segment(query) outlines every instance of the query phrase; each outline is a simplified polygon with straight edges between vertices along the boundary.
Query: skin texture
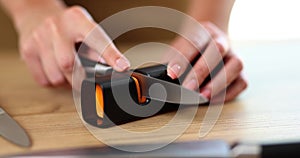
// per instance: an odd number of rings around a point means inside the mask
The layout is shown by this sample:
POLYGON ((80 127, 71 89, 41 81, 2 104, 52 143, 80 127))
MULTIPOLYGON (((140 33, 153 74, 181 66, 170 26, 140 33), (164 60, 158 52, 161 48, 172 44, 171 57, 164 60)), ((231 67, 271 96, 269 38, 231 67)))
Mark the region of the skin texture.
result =
MULTIPOLYGON (((21 56, 37 83, 43 86, 58 87, 70 85, 75 53, 74 44, 83 40, 92 29, 97 28, 94 33, 95 37, 92 41, 87 41, 87 45, 95 51, 102 52, 98 45, 101 44, 110 44, 103 52, 101 61, 111 65, 116 71, 126 71, 130 66, 129 61, 125 58, 111 41, 103 29, 98 25, 84 8, 78 6, 66 7, 62 1, 56 0, 24 0, 20 1, 14 0, 0 0, 1 3, 13 20, 16 29, 19 35, 19 48, 21 56)), ((200 93, 208 97, 217 96, 221 94, 217 93, 212 94, 212 83, 214 83, 215 90, 220 93, 226 91, 226 101, 230 101, 240 94, 247 86, 247 83, 241 74, 243 67, 242 61, 233 53, 227 35, 228 19, 235 0, 191 0, 190 8, 188 13, 203 25, 209 33, 217 46, 218 52, 222 58, 215 58, 214 53, 206 53, 197 60, 193 68, 195 74, 188 74, 183 84, 187 88, 195 90, 201 85, 200 93), (226 85, 220 83, 222 74, 218 74, 209 82, 203 85, 203 82, 210 73, 209 67, 215 67, 222 59, 226 65, 222 68, 226 74, 226 85), (205 58, 211 59, 207 63, 205 58)), ((168 71, 169 76, 173 78, 179 77, 185 70, 190 61, 192 61, 199 52, 192 44, 182 37, 178 37, 172 42, 172 46, 181 53, 169 60, 168 71), (186 58, 187 62, 180 59, 186 58)), ((210 41, 202 41, 202 43, 209 44, 210 41)))

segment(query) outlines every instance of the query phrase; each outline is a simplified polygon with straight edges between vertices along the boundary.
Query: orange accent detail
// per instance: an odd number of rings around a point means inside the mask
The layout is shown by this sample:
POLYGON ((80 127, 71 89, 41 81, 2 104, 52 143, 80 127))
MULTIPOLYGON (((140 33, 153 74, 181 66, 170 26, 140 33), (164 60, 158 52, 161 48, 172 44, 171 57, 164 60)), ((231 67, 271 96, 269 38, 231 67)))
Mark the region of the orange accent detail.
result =
POLYGON ((102 88, 98 85, 96 85, 96 95, 95 93, 96 99, 96 111, 98 116, 102 118, 104 117, 104 103, 103 92, 102 88))
POLYGON ((138 99, 139 104, 143 104, 144 103, 147 101, 147 98, 143 96, 142 97, 141 90, 141 89, 138 79, 132 76, 132 78, 134 81, 137 89, 138 99))

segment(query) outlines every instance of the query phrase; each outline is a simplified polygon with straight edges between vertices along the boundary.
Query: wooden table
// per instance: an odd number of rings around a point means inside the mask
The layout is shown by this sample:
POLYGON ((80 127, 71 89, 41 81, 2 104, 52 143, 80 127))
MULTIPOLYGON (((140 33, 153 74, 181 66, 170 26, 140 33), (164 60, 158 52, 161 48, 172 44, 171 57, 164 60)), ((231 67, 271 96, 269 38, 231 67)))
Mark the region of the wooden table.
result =
MULTIPOLYGON (((287 139, 300 139, 300 61, 300 48, 299 41, 292 41, 288 42, 256 43, 240 43, 234 44, 236 52, 244 59, 245 65, 245 74, 249 80, 249 89, 236 100, 225 105, 218 121, 210 133, 205 138, 199 138, 198 133, 203 117, 208 107, 200 107, 196 116, 192 124, 187 130, 177 141, 183 141, 205 139, 223 139, 231 143, 240 140, 249 140, 253 141, 287 139)), ((103 146, 104 144, 98 141, 85 127, 80 120, 75 108, 72 96, 72 91, 69 89, 48 89, 39 87, 33 80, 16 51, 0 51, 0 106, 4 108, 8 113, 24 127, 30 136, 33 144, 31 148, 21 148, 11 143, 0 137, 0 155, 12 154, 53 149, 62 149, 93 146, 103 146)), ((170 113, 139 121, 122 125, 122 127, 135 131, 154 129, 158 127, 164 120, 172 119, 173 113, 170 113)), ((139 140, 132 140, 120 135, 116 135, 116 140, 122 144, 134 142, 146 143, 149 140, 160 140, 164 135, 154 138, 147 138, 139 140)), ((140 58, 129 54, 130 58, 140 58)))

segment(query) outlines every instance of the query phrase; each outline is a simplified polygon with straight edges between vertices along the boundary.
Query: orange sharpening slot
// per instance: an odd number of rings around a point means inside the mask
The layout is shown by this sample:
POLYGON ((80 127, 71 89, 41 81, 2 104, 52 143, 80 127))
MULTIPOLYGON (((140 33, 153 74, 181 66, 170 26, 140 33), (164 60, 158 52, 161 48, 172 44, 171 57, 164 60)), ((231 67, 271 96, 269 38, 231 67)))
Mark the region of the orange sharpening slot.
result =
POLYGON ((98 116, 102 118, 104 117, 104 103, 103 92, 102 88, 98 85, 96 85, 96 95, 95 93, 96 97, 96 111, 98 116))
POLYGON ((137 89, 138 99, 139 104, 143 104, 144 103, 147 101, 147 98, 143 96, 142 97, 141 90, 141 89, 138 79, 132 76, 132 78, 134 81, 137 89))

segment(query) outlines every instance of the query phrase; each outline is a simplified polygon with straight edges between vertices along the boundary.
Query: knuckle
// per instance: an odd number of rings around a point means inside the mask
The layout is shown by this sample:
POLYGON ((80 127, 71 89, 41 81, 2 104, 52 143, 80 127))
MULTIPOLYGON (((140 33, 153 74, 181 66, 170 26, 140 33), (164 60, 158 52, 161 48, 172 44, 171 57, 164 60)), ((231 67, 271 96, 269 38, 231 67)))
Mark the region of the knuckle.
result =
MULTIPOLYGON (((68 8, 64 13, 60 19, 61 25, 64 26, 62 29, 69 33, 68 35, 72 37, 72 38, 76 38, 78 40, 82 40, 84 39, 86 35, 90 30, 87 31, 86 29, 91 26, 91 23, 93 26, 96 25, 96 24, 91 16, 83 7, 79 6, 75 6, 68 8), (75 26, 79 27, 76 29, 71 29, 75 26)), ((92 29, 92 28, 93 27, 89 28, 92 29)))
POLYGON ((54 17, 50 17, 46 19, 45 18, 44 25, 46 29, 46 30, 55 31, 57 30, 57 26, 58 20, 54 17))
POLYGON ((39 46, 42 41, 43 41, 41 37, 41 32, 40 29, 37 30, 33 32, 32 33, 31 38, 33 39, 27 42, 30 42, 33 46, 33 44, 37 44, 39 46))
POLYGON ((28 42, 26 42, 20 45, 20 52, 22 56, 22 58, 26 60, 34 57, 35 55, 35 53, 34 53, 32 44, 28 42))
POLYGON ((214 37, 217 37, 222 36, 226 38, 228 38, 226 33, 221 30, 218 26, 211 22, 206 22, 202 23, 203 27, 214 37))
POLYGON ((74 59, 72 58, 68 58, 64 57, 66 58, 60 58, 58 62, 59 66, 63 72, 71 72, 73 68, 74 63, 74 59))
POLYGON ((225 102, 229 102, 233 100, 235 99, 233 98, 237 97, 232 95, 227 95, 225 99, 225 102))
POLYGON ((234 59, 232 59, 235 64, 235 67, 238 72, 241 72, 242 71, 244 67, 243 63, 239 58, 235 57, 232 58, 234 59))
POLYGON ((241 80, 241 84, 242 90, 243 90, 247 89, 248 85, 248 82, 244 79, 241 80))
POLYGON ((212 32, 216 30, 216 27, 212 22, 206 21, 202 23, 201 23, 204 27, 205 28, 210 32, 212 32))
POLYGON ((43 37, 45 32, 44 32, 40 30, 36 30, 38 31, 34 31, 32 34, 32 39, 33 40, 29 41, 36 53, 42 56, 43 54, 44 56, 45 52, 48 52, 46 51, 45 50, 45 42, 46 42, 44 38, 43 37))
POLYGON ((38 84, 39 85, 43 87, 49 87, 50 86, 50 82, 49 82, 46 80, 39 77, 36 77, 35 79, 38 84))
POLYGON ((65 14, 67 18, 72 18, 76 19, 85 17, 86 15, 86 11, 83 7, 79 6, 73 6, 69 8, 65 11, 65 14))
POLYGON ((54 79, 51 81, 53 86, 57 86, 61 85, 65 83, 65 79, 61 76, 59 77, 58 77, 54 79))
POLYGON ((203 64, 201 64, 197 65, 194 69, 196 74, 197 74, 198 80, 201 79, 205 79, 209 73, 208 67, 207 66, 203 64))
POLYGON ((202 25, 206 27, 213 27, 215 25, 213 23, 209 21, 204 21, 206 22, 202 22, 202 25))
POLYGON ((244 67, 243 62, 242 61, 238 59, 237 62, 237 67, 239 71, 242 71, 244 67))
POLYGON ((38 43, 39 44, 41 40, 41 36, 39 31, 34 31, 32 34, 32 42, 31 40, 32 44, 34 43, 38 43))

